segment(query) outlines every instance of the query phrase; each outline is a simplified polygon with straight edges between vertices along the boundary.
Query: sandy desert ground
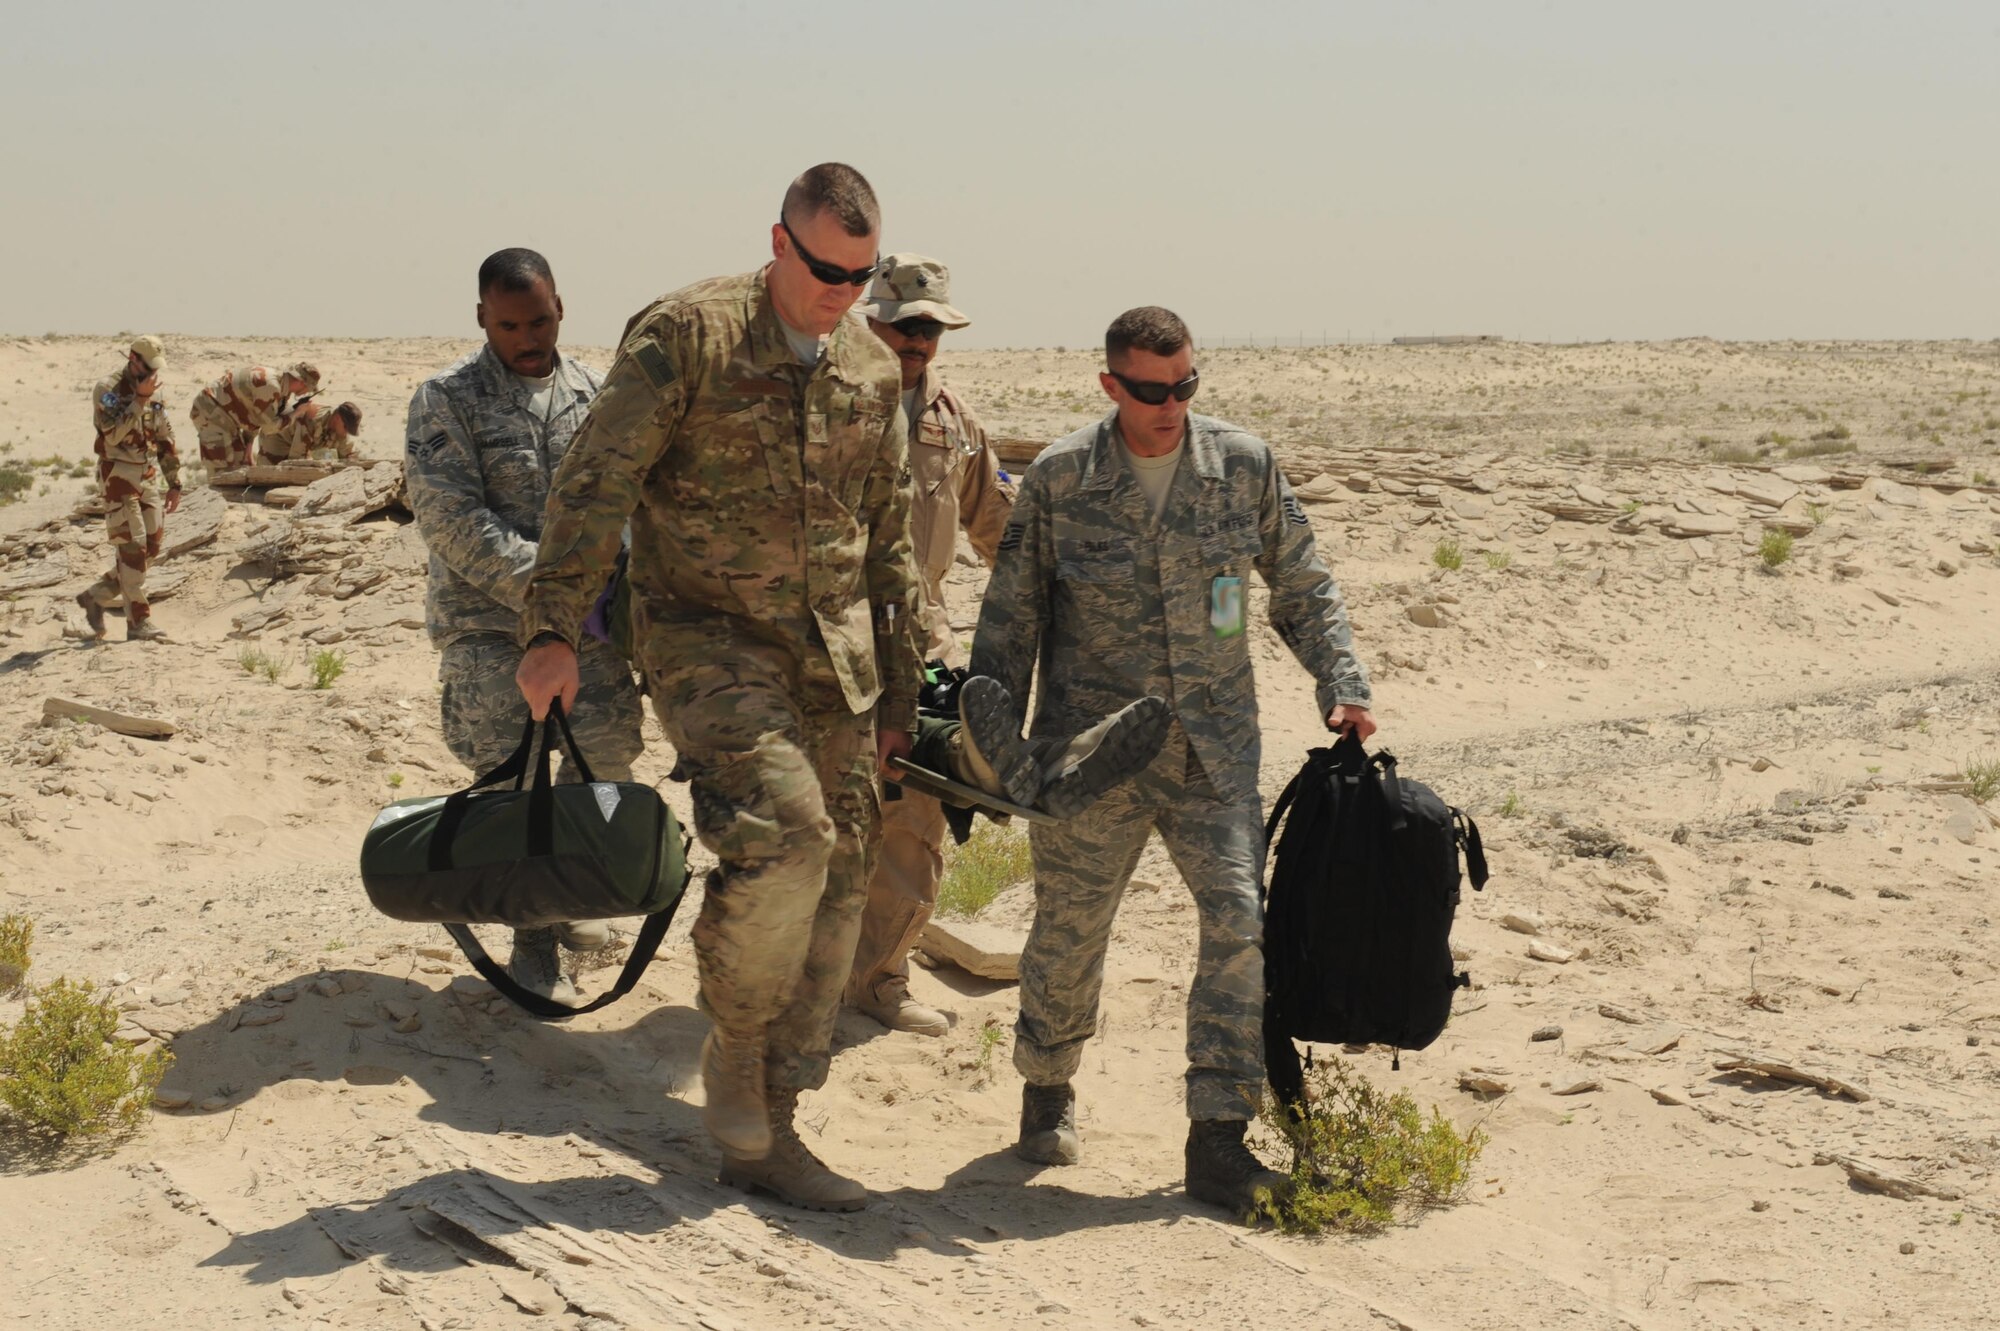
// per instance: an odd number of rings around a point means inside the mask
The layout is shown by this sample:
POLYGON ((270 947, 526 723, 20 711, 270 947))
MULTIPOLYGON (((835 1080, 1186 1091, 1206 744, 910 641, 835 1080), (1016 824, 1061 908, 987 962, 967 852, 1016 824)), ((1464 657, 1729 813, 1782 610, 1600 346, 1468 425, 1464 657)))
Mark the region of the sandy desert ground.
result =
MULTIPOLYGON (((721 1188, 699 1117, 689 907, 637 995, 565 1028, 540 1025, 479 991, 441 933, 374 915, 354 873, 360 832, 381 802, 463 782, 437 733, 435 657, 421 630, 422 547, 394 516, 298 518, 251 493, 194 495, 176 530, 216 535, 158 567, 166 645, 76 641, 73 595, 108 563, 99 522, 70 517, 88 489, 88 386, 123 355, 113 336, 0 339, 0 461, 36 478, 0 518, 0 907, 39 922, 35 977, 90 979, 116 993, 132 1040, 169 1042, 177 1059, 148 1126, 107 1153, 50 1157, 16 1141, 0 1157, 0 1319, 38 1327, 967 1327, 1824 1328, 2000 1326, 1992 1256, 2000 1247, 2000 800, 1976 802, 1961 775, 2000 751, 2000 343, 1353 346, 1209 353, 1198 407, 1267 434, 1305 498, 1376 682, 1383 745, 1482 823, 1495 874, 1454 933, 1476 981, 1442 1039, 1392 1072, 1386 1052, 1360 1056, 1362 1071, 1491 1134, 1470 1200, 1368 1239, 1298 1239, 1233 1227, 1180 1197, 1182 1004, 1193 967, 1194 911, 1156 847, 1122 910, 1106 991, 1106 1023, 1080 1078, 1086 1162, 1038 1174, 1009 1155, 1020 1091, 1003 1045, 982 1064, 981 1028, 1012 1023, 1013 989, 920 970, 916 992, 956 1014, 951 1035, 931 1041, 844 1017, 832 1080, 805 1107, 821 1153, 875 1190, 867 1211, 810 1216, 721 1188), (150 742, 41 718, 51 695, 174 720, 178 734, 150 742), (346 653, 346 674, 314 691, 301 659, 323 645, 346 653), (1801 1069, 1826 1087, 1717 1069, 1740 1056, 1801 1069), (1790 560, 1767 571, 1757 549, 1767 529, 1796 536, 1790 560), (246 647, 281 663, 276 682, 242 669, 246 647), (295 577, 261 561, 289 531, 295 577)), ((168 338, 172 409, 226 365, 312 357, 367 413, 363 452, 394 460, 410 389, 470 343, 168 338)), ((941 364, 1000 437, 1047 439, 1099 414, 1090 353, 949 352, 941 364)), ((1258 626, 1268 800, 1317 736, 1307 678, 1258 626)), ((983 573, 955 571, 956 619, 970 629, 983 573)), ((1030 889, 1016 885, 984 917, 1025 924, 1030 889)), ((651 726, 643 778, 662 780, 673 757, 651 726)))

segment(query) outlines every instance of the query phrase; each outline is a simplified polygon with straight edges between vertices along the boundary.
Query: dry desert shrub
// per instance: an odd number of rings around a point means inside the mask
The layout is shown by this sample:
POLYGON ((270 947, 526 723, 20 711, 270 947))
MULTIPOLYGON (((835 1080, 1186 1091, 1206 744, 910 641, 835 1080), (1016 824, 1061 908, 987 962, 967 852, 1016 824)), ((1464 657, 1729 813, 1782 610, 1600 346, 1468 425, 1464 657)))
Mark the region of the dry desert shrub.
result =
POLYGON ((0 918, 0 997, 10 997, 22 988, 31 963, 30 948, 33 932, 33 921, 21 914, 9 914, 0 918))
POLYGON ((136 1128, 173 1056, 160 1049, 142 1055, 113 1040, 120 1021, 117 1008, 89 983, 60 978, 34 992, 18 1024, 0 1040, 0 1104, 25 1128, 66 1139, 136 1128))
POLYGON ((985 908, 1003 889, 1030 876, 1032 865, 1027 837, 1012 827, 1003 827, 981 820, 971 839, 948 850, 948 861, 940 886, 937 907, 939 915, 972 917, 985 908))

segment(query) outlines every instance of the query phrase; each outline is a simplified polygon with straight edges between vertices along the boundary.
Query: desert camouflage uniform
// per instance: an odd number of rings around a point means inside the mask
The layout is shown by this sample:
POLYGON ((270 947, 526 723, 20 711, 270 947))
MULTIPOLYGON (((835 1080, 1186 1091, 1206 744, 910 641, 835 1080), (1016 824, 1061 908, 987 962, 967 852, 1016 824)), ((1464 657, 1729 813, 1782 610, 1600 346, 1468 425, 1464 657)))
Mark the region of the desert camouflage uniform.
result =
POLYGON ((297 415, 258 435, 258 454, 261 461, 274 464, 294 460, 309 460, 315 451, 329 450, 342 460, 352 457, 356 451, 354 435, 337 436, 332 428, 333 408, 323 407, 317 415, 309 419, 297 415))
POLYGON ((206 387, 192 402, 190 417, 197 430, 201 460, 212 469, 240 467, 250 463, 253 442, 260 433, 278 429, 287 396, 284 386, 286 371, 254 366, 231 371, 206 387))
POLYGON ((114 568, 86 592, 99 606, 110 607, 124 601, 129 625, 144 623, 151 613, 144 584, 150 560, 159 555, 163 537, 163 498, 156 480, 164 473, 169 492, 180 489, 180 465, 166 409, 158 393, 143 402, 135 396, 130 370, 100 380, 92 391, 99 477, 106 506, 106 534, 116 550, 114 568))
POLYGON ((694 936, 704 1009, 737 1047, 765 1050, 766 1084, 780 1089, 823 1085, 841 989, 849 973, 879 818, 873 737, 876 725, 912 732, 922 671, 909 611, 917 589, 907 531, 910 485, 897 363, 856 315, 839 324, 816 367, 795 360, 760 272, 699 283, 663 298, 629 322, 619 355, 557 481, 523 631, 550 632, 575 645, 630 518, 633 631, 650 698, 691 777, 696 833, 721 863, 709 876, 694 936))
MULTIPOLYGON (((431 640, 440 648, 441 716, 446 743, 459 760, 482 775, 512 753, 530 716, 514 677, 523 652, 517 636, 551 482, 602 381, 596 372, 566 357, 558 360, 554 402, 545 421, 530 410, 530 391, 486 346, 420 385, 409 407, 405 469, 410 504, 430 555, 425 617, 431 640)), ((591 640, 579 657, 583 683, 571 730, 598 780, 625 780, 642 748, 640 700, 628 664, 607 646, 591 640)), ((577 778, 565 761, 563 779, 577 778)))
MULTIPOLYGON (((914 491, 910 525, 915 563, 924 585, 925 599, 918 625, 925 658, 962 666, 965 656, 951 627, 943 583, 953 564, 960 527, 980 557, 992 563, 1012 505, 1012 493, 1001 483, 999 463, 975 414, 933 371, 927 371, 917 391, 924 408, 911 428, 909 452, 914 491)), ((866 1002, 886 979, 907 977, 908 955, 935 907, 943 863, 941 849, 947 828, 941 804, 930 797, 909 791, 883 806, 881 847, 870 886, 849 985, 849 995, 866 1002)))
POLYGON ((1156 829, 1196 900, 1201 931, 1196 977, 1188 998, 1187 1105, 1191 1119, 1252 1118, 1261 1094, 1262 931, 1259 896, 1264 848, 1258 777, 1260 741, 1241 580, 1254 568, 1269 585, 1271 624, 1315 680, 1321 713, 1371 697, 1337 588, 1317 555, 1309 521, 1264 442, 1221 421, 1192 415, 1184 453, 1158 525, 1126 459, 1113 415, 1050 446, 1026 474, 983 605, 970 666, 1025 698, 1038 657, 1041 677, 1034 733, 1069 734, 1141 693, 1172 699, 1177 719, 1152 767, 1071 821, 1030 828, 1038 908, 1022 958, 1015 1064, 1032 1085, 1068 1082, 1096 1025, 1104 957, 1116 908, 1149 834, 1156 829))

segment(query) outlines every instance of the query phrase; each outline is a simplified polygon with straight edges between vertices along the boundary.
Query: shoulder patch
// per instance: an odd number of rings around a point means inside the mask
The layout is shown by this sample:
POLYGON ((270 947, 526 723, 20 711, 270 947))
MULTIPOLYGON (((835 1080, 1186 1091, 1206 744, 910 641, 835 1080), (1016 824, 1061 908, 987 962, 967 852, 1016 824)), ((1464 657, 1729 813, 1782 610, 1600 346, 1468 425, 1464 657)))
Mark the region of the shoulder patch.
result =
POLYGON ((407 453, 411 458, 421 461, 428 461, 446 441, 447 436, 441 432, 423 440, 410 439, 407 443, 407 453))
POLYGON ((658 343, 649 338, 637 342, 630 353, 656 391, 663 391, 677 379, 677 372, 658 343))
POLYGON ((119 399, 115 391, 107 390, 100 398, 100 405, 108 411, 116 409, 119 399))

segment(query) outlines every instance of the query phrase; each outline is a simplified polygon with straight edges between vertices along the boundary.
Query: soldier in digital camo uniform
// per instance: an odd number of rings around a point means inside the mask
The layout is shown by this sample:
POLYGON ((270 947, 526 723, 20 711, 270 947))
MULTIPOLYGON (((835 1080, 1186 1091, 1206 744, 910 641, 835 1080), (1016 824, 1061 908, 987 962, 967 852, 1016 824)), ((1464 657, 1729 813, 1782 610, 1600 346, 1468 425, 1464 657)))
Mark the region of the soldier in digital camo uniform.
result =
POLYGON ((191 404, 190 419, 196 425, 201 459, 211 471, 242 467, 250 464, 254 442, 260 433, 276 430, 292 418, 286 407, 290 396, 317 392, 320 376, 317 368, 303 360, 281 371, 253 365, 228 372, 204 388, 191 404))
MULTIPOLYGON (((513 677, 523 654, 517 637, 551 484, 603 381, 596 371, 558 352, 562 305, 546 260, 532 250, 508 249, 492 254, 480 267, 477 318, 487 337, 482 348, 420 385, 409 407, 405 467, 410 506, 430 553, 426 610, 430 638, 440 648, 441 716, 446 744, 460 761, 483 776, 516 748, 530 715, 513 677)), ((642 749, 640 700, 629 665, 608 646, 591 640, 582 655, 583 690, 571 729, 595 779, 625 781, 642 749)), ((608 925, 596 921, 515 932, 510 971, 526 988, 563 1002, 576 1002, 577 990, 562 970, 558 942, 578 951, 600 948, 612 941, 608 925)), ((561 779, 580 779, 565 760, 561 779)))
POLYGON ((862 1186, 829 1170, 800 1141, 795 1121, 800 1093, 824 1084, 840 995, 850 967, 879 819, 878 769, 888 756, 910 753, 921 667, 911 613, 918 591, 907 531, 910 481, 896 361, 850 309, 876 268, 879 210, 865 178, 832 162, 808 170, 787 191, 762 270, 698 283, 660 299, 632 319, 598 401, 558 476, 523 624, 532 641, 519 680, 535 712, 576 690, 576 647, 630 519, 633 633, 649 696, 690 777, 697 835, 720 863, 708 876, 694 936, 703 1006, 714 1023, 702 1053, 706 1126, 724 1149, 723 1179, 811 1209, 856 1209, 866 1202, 862 1186))
POLYGON ((1247 579, 1253 568, 1269 587, 1271 625, 1316 682, 1319 706, 1330 727, 1371 734, 1370 695, 1338 589, 1318 556, 1308 519, 1264 441, 1222 421, 1187 412, 1198 383, 1189 331, 1171 311, 1149 306, 1123 314, 1107 331, 1107 369, 1099 381, 1117 408, 1103 420, 1050 445, 1026 472, 983 605, 970 668, 1024 699, 1038 662, 1041 672, 1035 733, 1060 733, 1137 688, 1173 700, 1173 728, 1151 767, 1068 822, 1030 828, 1037 910, 1023 955, 1015 1061, 1025 1080, 1018 1155, 1045 1164, 1073 1164, 1080 1152, 1071 1082, 1097 1021, 1104 958, 1117 905, 1149 836, 1157 830, 1198 905, 1200 940, 1196 977, 1188 997, 1186 1186, 1190 1196, 1245 1214, 1288 1181, 1262 1166, 1243 1142, 1263 1089, 1261 876, 1265 845, 1258 785, 1260 738, 1245 620, 1247 579))
MULTIPOLYGON (((991 563, 1013 502, 979 419, 931 366, 943 330, 965 328, 971 321, 950 303, 950 273, 943 264, 918 254, 888 255, 862 306, 870 328, 896 356, 901 370, 902 406, 910 425, 909 458, 913 481, 911 529, 913 556, 926 593, 918 624, 925 660, 963 666, 964 653, 952 631, 944 590, 962 527, 975 552, 991 563)), ((884 806, 882 837, 847 992, 847 1001, 892 1029, 942 1036, 950 1027, 944 1014, 911 998, 908 986, 908 954, 934 910, 940 881, 946 820, 939 800, 907 790, 884 806)))
POLYGON ((150 561, 161 552, 165 515, 177 510, 181 497, 179 460, 167 413, 158 393, 165 352, 160 338, 148 334, 133 341, 122 372, 99 381, 92 391, 98 473, 106 506, 106 531, 116 553, 112 570, 76 598, 94 637, 102 638, 106 631, 104 609, 124 601, 128 640, 158 640, 166 636, 151 621, 145 580, 150 561), (163 474, 168 486, 163 499, 156 481, 163 474))

